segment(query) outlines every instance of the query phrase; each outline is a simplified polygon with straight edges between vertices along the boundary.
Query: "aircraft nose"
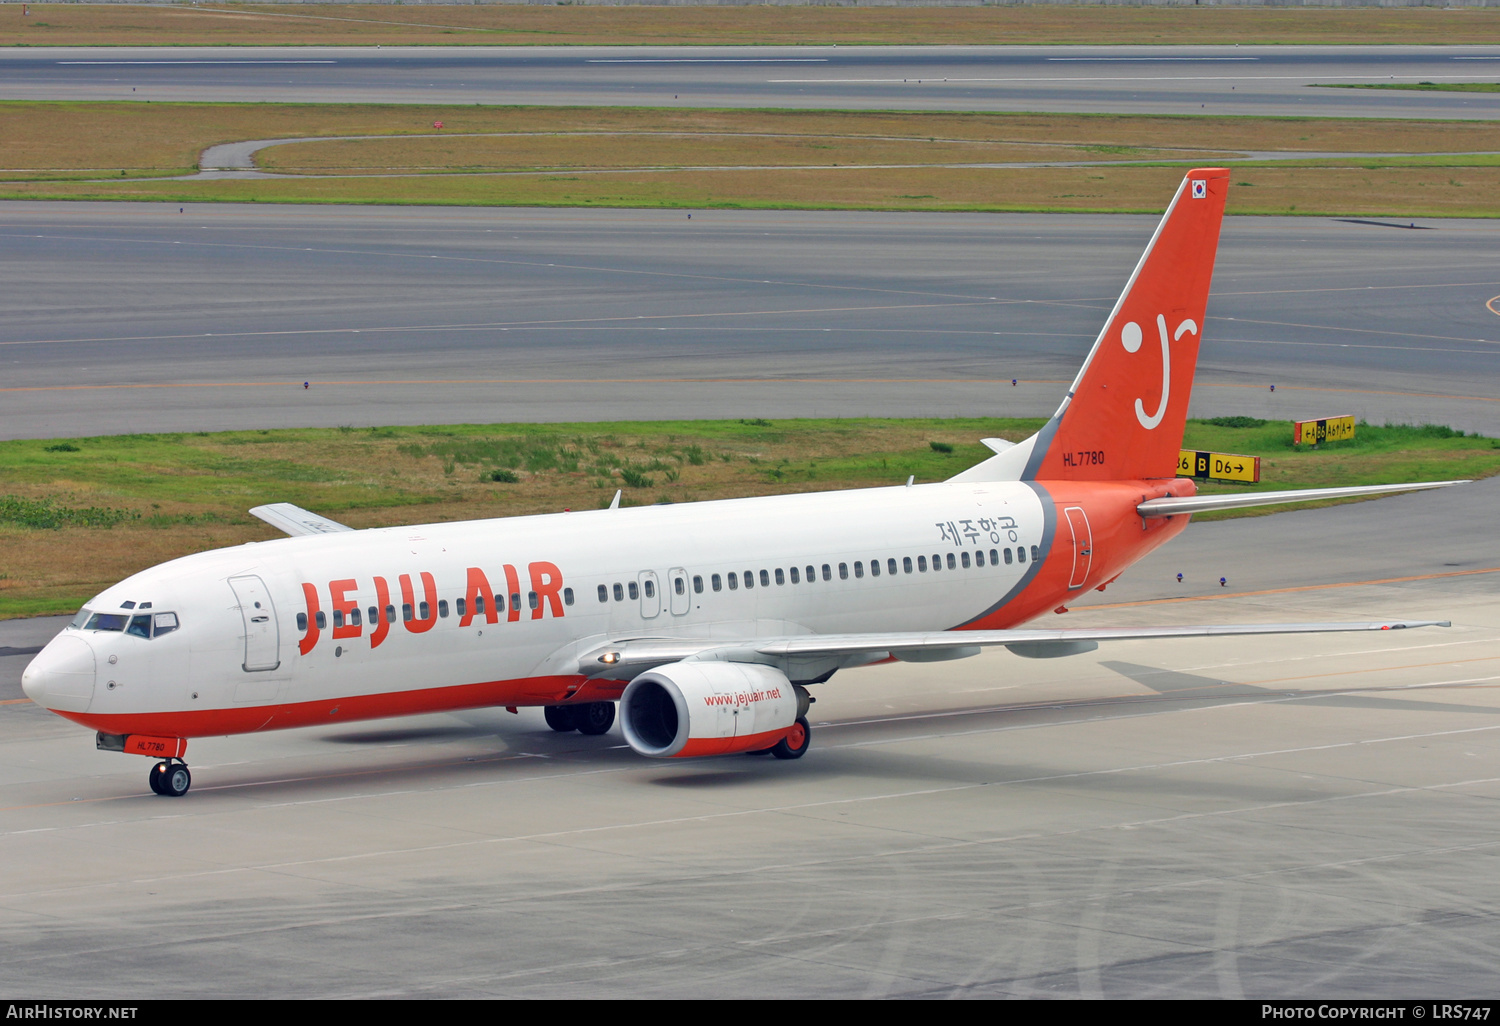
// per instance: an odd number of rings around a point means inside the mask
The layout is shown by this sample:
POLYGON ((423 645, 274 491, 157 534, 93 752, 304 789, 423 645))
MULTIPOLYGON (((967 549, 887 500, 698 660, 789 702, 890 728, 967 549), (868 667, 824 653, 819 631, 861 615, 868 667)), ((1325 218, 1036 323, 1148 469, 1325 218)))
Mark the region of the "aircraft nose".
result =
POLYGON ((59 711, 86 712, 93 697, 96 673, 95 655, 91 646, 82 638, 65 635, 56 638, 46 646, 26 668, 22 677, 22 688, 28 698, 46 708, 59 711))

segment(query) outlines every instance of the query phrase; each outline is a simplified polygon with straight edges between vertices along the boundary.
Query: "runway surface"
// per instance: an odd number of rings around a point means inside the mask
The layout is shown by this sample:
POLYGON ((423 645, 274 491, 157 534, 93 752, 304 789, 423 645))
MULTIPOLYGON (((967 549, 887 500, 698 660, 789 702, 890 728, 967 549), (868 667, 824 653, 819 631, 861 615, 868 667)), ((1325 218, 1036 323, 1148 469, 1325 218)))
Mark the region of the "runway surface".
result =
MULTIPOLYGON (((617 730, 599 739, 550 733, 535 712, 480 711, 193 743, 194 791, 179 801, 146 794, 145 760, 94 751, 88 733, 12 696, 20 656, 0 657, 0 859, 0 973, 13 991, 37 997, 697 996, 1398 998, 1492 992, 1500 956, 1497 800, 1500 796, 1499 538, 1453 526, 1500 501, 1500 481, 1462 489, 1195 527, 1094 600, 1113 606, 1048 619, 1078 625, 1410 616, 1454 619, 1453 628, 1368 635, 1111 645, 1089 656, 1034 662, 1007 656, 846 672, 817 690, 813 750, 796 764, 736 756, 678 766, 647 762, 624 750, 617 730)), ((0 653, 46 640, 56 620, 0 623, 0 653)))
POLYGON ((1313 84, 1493 81, 1500 47, 1301 46, 1079 47, 892 47, 346 47, 0 48, 0 99, 542 104, 1026 111, 1440 118, 1494 118, 1500 110, 1500 95, 1311 88, 1313 84))
MULTIPOLYGON (((1158 221, 1154 216, 693 212, 212 206, 10 203, 0 207, 0 436, 37 437, 306 425, 814 416, 1050 415, 1158 221)), ((1493 259, 1500 233, 1496 222, 1229 218, 1224 226, 1192 413, 1294 418, 1354 413, 1377 422, 1433 422, 1500 435, 1500 278, 1493 259)))

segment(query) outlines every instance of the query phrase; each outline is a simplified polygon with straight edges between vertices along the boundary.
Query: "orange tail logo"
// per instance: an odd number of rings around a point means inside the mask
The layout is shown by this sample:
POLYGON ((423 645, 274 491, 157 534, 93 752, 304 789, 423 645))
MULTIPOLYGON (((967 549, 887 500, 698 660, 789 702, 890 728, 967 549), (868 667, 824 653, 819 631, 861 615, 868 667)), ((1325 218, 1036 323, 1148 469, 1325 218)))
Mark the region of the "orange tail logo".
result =
POLYGON ((1200 168, 1186 175, 1089 355, 1057 413, 1040 434, 1023 477, 1034 480, 1114 480, 1173 477, 1189 402, 1228 183, 1228 170, 1200 168), (1158 347, 1147 342, 1150 333, 1159 341, 1159 366, 1156 357, 1158 347))

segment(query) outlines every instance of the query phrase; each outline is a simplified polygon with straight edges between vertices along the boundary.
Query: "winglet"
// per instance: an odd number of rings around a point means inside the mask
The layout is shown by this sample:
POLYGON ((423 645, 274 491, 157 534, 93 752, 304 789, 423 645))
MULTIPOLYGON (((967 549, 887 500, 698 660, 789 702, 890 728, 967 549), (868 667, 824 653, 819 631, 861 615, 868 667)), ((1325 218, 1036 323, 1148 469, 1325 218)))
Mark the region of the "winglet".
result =
POLYGON ((291 536, 327 534, 353 531, 350 527, 314 513, 290 503, 276 503, 256 507, 249 510, 251 514, 291 536))

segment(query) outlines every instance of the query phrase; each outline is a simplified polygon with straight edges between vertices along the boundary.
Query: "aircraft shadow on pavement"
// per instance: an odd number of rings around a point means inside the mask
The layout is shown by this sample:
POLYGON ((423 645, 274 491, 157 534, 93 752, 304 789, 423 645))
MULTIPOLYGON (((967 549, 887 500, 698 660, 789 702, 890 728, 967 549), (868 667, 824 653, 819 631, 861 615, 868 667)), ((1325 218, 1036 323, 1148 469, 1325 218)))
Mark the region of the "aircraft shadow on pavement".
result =
POLYGON ((1478 713, 1493 715, 1500 711, 1495 707, 1415 700, 1411 698, 1387 698, 1371 695, 1370 691, 1386 691, 1404 695, 1420 694, 1420 689, 1401 687, 1348 688, 1333 692, 1290 688, 1267 688, 1255 685, 1238 683, 1119 661, 1101 661, 1101 665, 1167 698, 1185 701, 1230 702, 1267 699, 1294 700, 1301 704, 1335 707, 1412 712, 1478 713))

